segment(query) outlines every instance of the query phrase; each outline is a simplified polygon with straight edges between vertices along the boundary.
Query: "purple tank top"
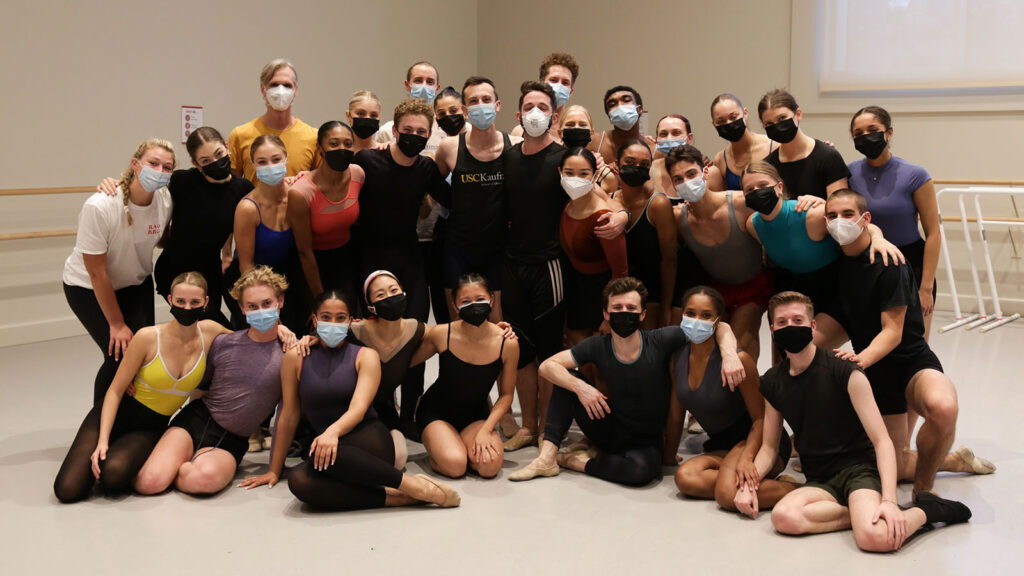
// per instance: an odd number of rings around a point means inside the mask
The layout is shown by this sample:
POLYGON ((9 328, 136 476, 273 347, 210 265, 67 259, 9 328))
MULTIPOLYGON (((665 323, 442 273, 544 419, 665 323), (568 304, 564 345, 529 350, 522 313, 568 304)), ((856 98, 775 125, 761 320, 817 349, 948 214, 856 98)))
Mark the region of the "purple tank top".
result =
MULTIPOLYGON (((299 388, 301 410, 318 434, 322 433, 345 413, 348 409, 356 388, 358 377, 356 366, 356 359, 362 347, 346 341, 338 348, 317 347, 303 360, 299 388)), ((372 420, 378 418, 374 408, 369 406, 363 420, 372 420)))

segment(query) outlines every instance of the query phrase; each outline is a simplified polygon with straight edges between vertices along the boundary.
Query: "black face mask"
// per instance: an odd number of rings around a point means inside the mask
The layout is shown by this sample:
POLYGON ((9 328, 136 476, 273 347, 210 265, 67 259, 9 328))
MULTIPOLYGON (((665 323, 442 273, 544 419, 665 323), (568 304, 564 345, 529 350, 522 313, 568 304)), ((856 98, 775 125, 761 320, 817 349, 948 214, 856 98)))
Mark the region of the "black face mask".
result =
POLYGON ((200 168, 201 172, 211 179, 218 181, 226 179, 231 175, 230 168, 230 156, 226 155, 221 158, 217 159, 210 163, 200 168))
POLYGON ((856 150, 861 153, 869 159, 874 159, 879 157, 884 151, 887 145, 884 132, 871 132, 860 135, 854 138, 854 142, 856 150))
POLYGON ((582 147, 586 147, 591 141, 591 133, 589 129, 581 128, 566 128, 562 130, 562 136, 563 142, 567 148, 582 147))
POLYGON ((488 302, 476 302, 465 305, 458 309, 458 316, 464 321, 474 326, 480 326, 487 320, 491 312, 491 304, 488 302))
POLYGON ((188 309, 182 307, 171 305, 170 310, 171 314, 177 322, 183 326, 190 326, 194 324, 204 316, 206 309, 201 307, 188 309))
POLYGON ((644 167, 631 165, 621 166, 619 176, 625 184, 634 187, 640 187, 650 179, 650 171, 649 167, 644 167))
POLYGON ((348 169, 354 156, 354 151, 342 148, 324 152, 324 158, 327 165, 332 169, 338 172, 343 172, 348 169))
POLYGON ((773 337, 777 345, 787 352, 795 354, 804 350, 811 342, 813 338, 813 332, 811 326, 796 326, 792 325, 777 329, 773 333, 773 337))
POLYGON ((717 126, 716 129, 720 137, 731 142, 736 142, 743 138, 746 131, 746 125, 742 115, 741 117, 731 122, 717 126))
POLYGON ((375 314, 382 319, 388 321, 396 321, 403 317, 407 308, 407 298, 405 293, 396 294, 380 300, 372 304, 375 314))
POLYGON ((428 138, 414 134, 401 133, 397 141, 398 148, 404 155, 411 158, 416 156, 422 152, 426 146, 428 138))
POLYGON ((745 194, 744 200, 747 207, 751 209, 766 215, 771 213, 777 204, 779 199, 774 186, 762 188, 754 190, 749 193, 745 194))
POLYGON ((609 325, 614 333, 623 338, 627 338, 639 329, 641 321, 639 312, 609 312, 609 325))
POLYGON ((772 140, 781 144, 789 143, 795 138, 798 132, 798 128, 793 117, 780 121, 770 126, 765 128, 766 135, 772 140))
POLYGON ((356 136, 361 139, 369 138, 379 130, 379 120, 367 117, 358 117, 352 119, 352 129, 356 136))
POLYGON ((450 114, 437 120, 437 123, 448 136, 454 136, 460 133, 465 125, 465 117, 461 114, 450 114))

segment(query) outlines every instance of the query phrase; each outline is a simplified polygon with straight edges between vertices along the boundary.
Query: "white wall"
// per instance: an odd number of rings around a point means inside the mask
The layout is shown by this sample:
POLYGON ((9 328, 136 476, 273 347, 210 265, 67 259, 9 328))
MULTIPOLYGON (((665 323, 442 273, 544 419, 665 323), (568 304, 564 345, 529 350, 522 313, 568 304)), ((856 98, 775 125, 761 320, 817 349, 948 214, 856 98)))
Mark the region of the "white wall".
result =
MULTIPOLYGON (((90 186, 105 176, 119 176, 140 140, 157 135, 177 143, 179 168, 191 165, 180 139, 180 105, 203 105, 206 124, 219 128, 226 138, 231 128, 264 113, 257 80, 263 63, 280 56, 295 62, 300 78, 294 113, 315 128, 328 119, 342 119, 351 92, 372 88, 383 101, 385 117, 405 95, 402 83, 408 65, 423 58, 437 64, 443 81, 465 77, 476 71, 476 0, 446 0, 442 10, 415 0, 376 0, 372 2, 283 2, 266 0, 154 3, 113 0, 98 2, 41 2, 20 3, 0 20, 0 78, 0 122, 7 135, 0 158, 0 188, 90 186)), ((61 265, 73 245, 73 238, 0 242, 0 345, 83 333, 64 301, 60 280, 61 265)), ((0 232, 74 228, 84 194, 58 196, 0 197, 0 232)))

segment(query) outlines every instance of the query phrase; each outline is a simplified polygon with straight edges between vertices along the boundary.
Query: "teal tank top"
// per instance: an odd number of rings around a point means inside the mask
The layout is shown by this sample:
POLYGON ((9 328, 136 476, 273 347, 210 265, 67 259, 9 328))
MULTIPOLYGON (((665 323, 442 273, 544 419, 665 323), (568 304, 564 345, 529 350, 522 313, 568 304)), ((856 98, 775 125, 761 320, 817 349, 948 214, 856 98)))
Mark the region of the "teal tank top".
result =
POLYGON ((807 212, 797 213, 795 209, 797 200, 785 200, 779 214, 771 221, 765 221, 760 213, 753 215, 753 224, 768 257, 777 265, 793 273, 802 274, 818 270, 833 262, 839 257, 840 249, 838 245, 829 235, 821 241, 814 241, 807 235, 805 218, 807 212))

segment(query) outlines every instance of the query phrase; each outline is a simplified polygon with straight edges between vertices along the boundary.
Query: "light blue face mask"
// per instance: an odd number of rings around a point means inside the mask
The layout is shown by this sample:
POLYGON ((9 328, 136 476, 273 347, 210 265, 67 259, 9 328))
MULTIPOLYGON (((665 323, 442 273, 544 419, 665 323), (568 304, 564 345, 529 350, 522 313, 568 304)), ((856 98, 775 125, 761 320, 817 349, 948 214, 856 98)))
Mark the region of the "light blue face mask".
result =
POLYGON ((702 176, 697 177, 676 185, 675 189, 678 197, 692 204, 700 201, 704 196, 706 192, 706 183, 702 176))
POLYGON ((633 128, 639 119, 639 113, 636 105, 630 104, 622 104, 609 112, 609 119, 615 128, 623 131, 627 131, 633 128))
POLYGON ((347 336, 349 328, 349 323, 333 323, 318 320, 316 328, 318 337, 328 348, 337 348, 347 336))
POLYGON ((270 186, 275 186, 281 183, 286 175, 287 171, 287 167, 285 163, 274 164, 261 166, 256 166, 256 175, 259 180, 270 186))
POLYGON ((661 139, 657 141, 656 146, 657 151, 665 155, 667 155, 673 149, 679 146, 687 144, 685 136, 684 138, 672 139, 661 139))
POLYGON ((245 314, 247 323, 258 331, 262 332, 266 332, 272 329, 276 326, 279 319, 279 310, 276 306, 271 308, 266 308, 253 311, 249 311, 245 314))
POLYGON ((496 107, 494 103, 483 103, 474 105, 467 108, 469 122, 478 130, 484 130, 490 127, 494 122, 496 115, 496 107))
POLYGON ((549 83, 549 85, 554 91, 556 98, 556 107, 561 107, 569 100, 571 91, 570 88, 560 83, 549 83))
POLYGON ((159 189, 168 185, 171 178, 171 173, 161 172, 149 166, 143 166, 138 176, 139 181, 142 187, 148 192, 154 192, 159 189))
POLYGON ((707 321, 689 317, 683 316, 680 326, 687 338, 692 342, 698 344, 702 343, 709 339, 714 334, 715 326, 715 321, 707 321))
POLYGON ((432 105, 435 99, 436 93, 436 88, 430 85, 424 84, 410 84, 410 96, 413 98, 422 99, 426 101, 427 103, 432 105))

